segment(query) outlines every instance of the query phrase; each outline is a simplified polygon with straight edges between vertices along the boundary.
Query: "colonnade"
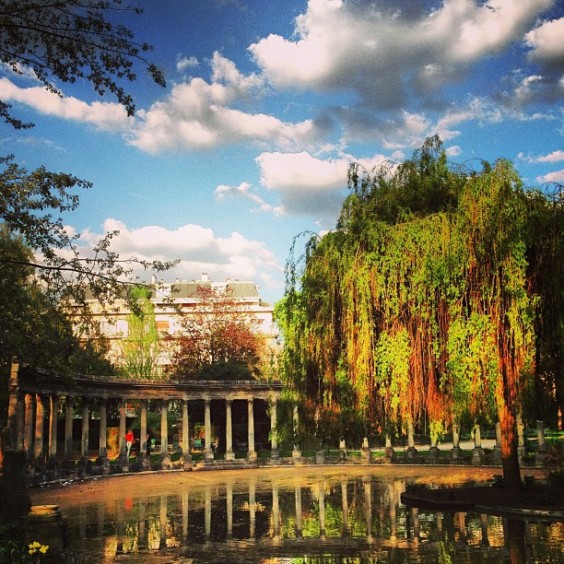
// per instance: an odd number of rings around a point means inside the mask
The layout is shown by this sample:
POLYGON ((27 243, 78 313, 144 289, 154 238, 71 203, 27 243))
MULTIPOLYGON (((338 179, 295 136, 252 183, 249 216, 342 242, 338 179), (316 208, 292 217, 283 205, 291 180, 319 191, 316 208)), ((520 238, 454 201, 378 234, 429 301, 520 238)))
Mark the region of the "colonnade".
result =
POLYGON ((255 440, 255 400, 267 401, 270 407, 271 453, 273 460, 279 457, 276 435, 277 407, 282 384, 250 381, 226 382, 155 383, 94 378, 79 376, 70 379, 54 374, 23 368, 14 362, 11 369, 8 420, 8 437, 12 450, 24 451, 28 460, 76 460, 77 454, 74 449, 73 423, 75 416, 75 401, 81 405, 80 460, 89 459, 90 427, 93 411, 97 412, 99 423, 98 463, 108 468, 108 402, 117 402, 119 413, 118 447, 120 464, 128 464, 126 444, 127 418, 127 405, 136 405, 139 422, 139 459, 142 470, 150 467, 147 451, 147 424, 149 401, 160 406, 161 463, 163 468, 171 468, 168 421, 169 406, 172 402, 180 413, 180 442, 178 446, 185 469, 191 467, 189 423, 189 402, 200 401, 204 403, 204 460, 209 463, 215 461, 212 446, 212 401, 224 401, 226 420, 225 431, 225 461, 234 461, 232 408, 234 400, 247 402, 247 459, 252 462, 257 460, 255 440), (57 442, 60 407, 64 412, 64 435, 63 452, 59 454, 57 442))

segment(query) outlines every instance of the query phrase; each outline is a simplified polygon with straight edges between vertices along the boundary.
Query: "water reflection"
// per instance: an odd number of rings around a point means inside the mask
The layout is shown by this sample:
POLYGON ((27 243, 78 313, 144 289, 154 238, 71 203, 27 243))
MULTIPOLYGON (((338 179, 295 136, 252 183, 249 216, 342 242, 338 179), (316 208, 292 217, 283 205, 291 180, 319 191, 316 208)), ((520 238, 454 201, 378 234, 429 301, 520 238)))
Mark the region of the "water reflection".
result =
POLYGON ((372 474, 361 477, 321 476, 317 479, 283 478, 257 482, 256 474, 245 479, 224 478, 219 472, 217 484, 197 486, 184 483, 172 494, 132 497, 69 508, 64 511, 69 533, 69 559, 84 562, 156 562, 348 562, 450 562, 455 560, 489 562, 563 562, 564 522, 513 521, 494 515, 424 511, 404 506, 399 499, 409 480, 384 479, 372 474))

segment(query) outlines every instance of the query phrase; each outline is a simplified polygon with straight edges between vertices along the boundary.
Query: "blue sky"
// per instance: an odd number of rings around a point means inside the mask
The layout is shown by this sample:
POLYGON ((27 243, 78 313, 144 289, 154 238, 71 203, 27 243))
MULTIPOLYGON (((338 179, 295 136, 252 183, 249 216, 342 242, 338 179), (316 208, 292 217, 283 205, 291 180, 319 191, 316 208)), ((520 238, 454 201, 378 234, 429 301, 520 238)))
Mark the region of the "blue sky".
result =
POLYGON ((12 103, 16 117, 33 121, 37 127, 22 132, 0 125, 0 154, 13 153, 29 170, 43 164, 50 170, 70 172, 93 183, 93 189, 81 193, 81 207, 64 219, 69 226, 81 234, 86 248, 108 230, 120 229, 113 248, 123 257, 135 256, 151 259, 181 259, 181 263, 164 278, 199 278, 204 271, 213 279, 243 279, 258 282, 263 297, 273 303, 283 295, 284 266, 294 236, 304 231, 324 232, 334 226, 346 189, 348 163, 358 160, 368 169, 387 159, 399 162, 410 157, 428 135, 440 134, 452 162, 473 164, 502 157, 512 160, 527 186, 550 188, 550 182, 564 182, 564 5, 558 0, 427 1, 355 0, 169 0, 132 2, 145 10, 141 16, 129 15, 125 22, 140 39, 155 46, 149 58, 164 71, 168 87, 161 89, 139 68, 137 81, 129 86, 138 107, 133 119, 110 97, 97 98, 88 84, 61 85, 62 99, 40 88, 32 76, 15 76, 0 68, 0 99, 12 103))

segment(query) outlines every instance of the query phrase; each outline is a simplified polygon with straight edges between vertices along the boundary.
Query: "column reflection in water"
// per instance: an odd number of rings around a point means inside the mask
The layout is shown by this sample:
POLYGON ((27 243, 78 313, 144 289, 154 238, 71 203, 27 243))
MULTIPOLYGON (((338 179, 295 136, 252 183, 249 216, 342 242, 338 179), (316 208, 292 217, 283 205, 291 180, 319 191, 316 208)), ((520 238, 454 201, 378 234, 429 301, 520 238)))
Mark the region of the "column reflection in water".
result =
POLYGON ((188 539, 189 515, 189 494, 187 491, 180 494, 182 510, 182 541, 187 543, 188 539))
POLYGON ((232 482, 229 482, 226 487, 226 493, 227 529, 227 538, 228 540, 232 539, 233 533, 233 486, 232 482))
POLYGON ((209 486, 205 488, 205 532, 205 537, 206 541, 210 541, 211 529, 211 516, 212 512, 211 489, 209 486))
POLYGON ((366 537, 368 542, 373 542, 372 527, 372 485, 370 477, 363 477, 364 497, 365 514, 366 530, 366 537))
POLYGON ((296 537, 301 539, 302 535, 303 526, 302 523, 302 496, 301 485, 295 485, 295 521, 296 537))
POLYGON ((399 561, 408 554, 423 562, 436 562, 439 556, 449 556, 453 561, 462 556, 501 558, 510 553, 516 562, 526 562, 525 555, 539 554, 539 543, 556 536, 564 545, 564 529, 540 523, 512 522, 498 517, 470 513, 429 511, 406 507, 400 503, 400 480, 386 481, 368 474, 357 478, 331 477, 295 479, 284 477, 267 482, 251 474, 248 480, 221 479, 213 485, 179 485, 179 492, 136 498, 127 497, 94 505, 82 505, 72 508, 71 541, 74 550, 86 554, 99 549, 110 562, 118 554, 151 553, 166 549, 174 561, 171 550, 182 550, 182 556, 199 559, 202 549, 212 555, 218 550, 224 552, 243 550, 244 543, 233 541, 256 541, 256 551, 265 550, 273 557, 285 558, 286 545, 293 551, 292 543, 297 542, 304 556, 317 554, 323 540, 323 549, 336 557, 354 550, 365 551, 367 544, 397 553, 399 561))
POLYGON ((272 539, 276 542, 280 542, 280 516, 279 495, 279 491, 278 484, 274 483, 272 486, 272 539))
POLYGON ((138 500, 138 532, 137 536, 138 540, 138 546, 140 550, 148 548, 148 540, 147 517, 146 515, 147 511, 147 503, 145 498, 138 500))
POLYGON ((348 484, 347 480, 341 480, 340 484, 341 488, 341 506, 343 517, 343 536, 349 536, 350 532, 349 523, 349 517, 348 494, 348 484))
POLYGON ((163 494, 160 498, 159 523, 160 525, 160 541, 159 548, 166 548, 167 532, 167 496, 163 494))
POLYGON ((117 502, 117 509, 116 530, 117 544, 116 549, 116 553, 119 554, 123 553, 124 519, 124 510, 123 505, 124 501, 120 499, 117 502))
POLYGON ((256 528, 256 483, 253 479, 249 483, 249 537, 251 540, 255 540, 256 528))
POLYGON ((319 522, 320 537, 323 541, 326 536, 325 513, 325 483, 321 481, 318 485, 319 510, 319 522))

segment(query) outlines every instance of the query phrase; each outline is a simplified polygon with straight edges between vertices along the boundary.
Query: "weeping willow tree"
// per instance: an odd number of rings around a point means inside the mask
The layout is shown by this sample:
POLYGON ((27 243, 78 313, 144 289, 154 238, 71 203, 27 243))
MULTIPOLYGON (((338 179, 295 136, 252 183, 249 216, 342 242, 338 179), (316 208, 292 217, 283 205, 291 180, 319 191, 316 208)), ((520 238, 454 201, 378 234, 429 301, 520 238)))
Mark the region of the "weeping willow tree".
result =
MULTIPOLYGON (((501 421, 504 476, 509 485, 520 484, 515 422, 538 359, 538 313, 541 297, 534 284, 528 256, 531 244, 531 197, 509 162, 502 160, 475 171, 449 166, 439 138, 430 138, 411 159, 398 166, 390 164, 370 173, 353 164, 349 171, 350 194, 345 200, 336 229, 322 237, 310 237, 301 264, 289 261, 284 313, 281 320, 285 341, 285 367, 287 380, 317 425, 325 425, 327 435, 347 433, 349 437, 377 433, 399 433, 427 418, 435 435, 465 417, 501 421)), ((535 192, 537 214, 549 201, 535 192)), ((546 257, 558 250, 544 247, 546 257)))

